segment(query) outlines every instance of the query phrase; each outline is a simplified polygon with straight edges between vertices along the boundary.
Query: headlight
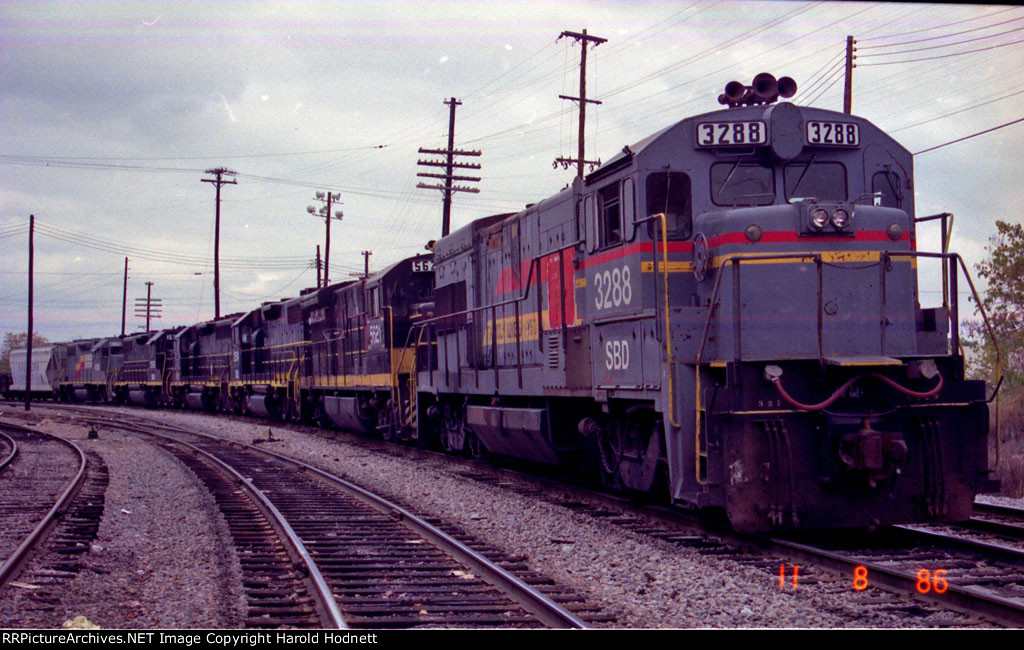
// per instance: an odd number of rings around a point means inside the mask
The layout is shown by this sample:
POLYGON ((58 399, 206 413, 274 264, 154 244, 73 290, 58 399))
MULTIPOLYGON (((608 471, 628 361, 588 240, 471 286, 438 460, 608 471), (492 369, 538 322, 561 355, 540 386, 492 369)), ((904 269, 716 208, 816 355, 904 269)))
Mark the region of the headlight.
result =
POLYGON ((748 240, 752 242, 756 242, 760 240, 762 236, 762 229, 756 224, 751 224, 745 229, 745 233, 748 240))
POLYGON ((810 224, 812 228, 819 231, 826 227, 829 221, 829 213, 824 208, 816 208, 811 212, 810 219, 810 224))
POLYGON ((838 208, 831 214, 831 224, 838 230, 845 230, 850 222, 850 216, 848 212, 842 208, 838 208))
POLYGON ((894 241, 898 241, 901 238, 903 231, 902 227, 896 223, 891 223, 887 229, 887 233, 890 239, 894 241))

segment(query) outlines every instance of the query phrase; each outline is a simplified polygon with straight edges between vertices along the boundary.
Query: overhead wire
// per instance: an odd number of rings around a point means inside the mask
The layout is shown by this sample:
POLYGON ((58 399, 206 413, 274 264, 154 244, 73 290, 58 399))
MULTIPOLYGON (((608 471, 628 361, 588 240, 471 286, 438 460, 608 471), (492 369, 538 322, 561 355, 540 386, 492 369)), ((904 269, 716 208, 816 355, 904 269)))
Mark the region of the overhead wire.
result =
MULTIPOLYGON (((1024 30, 1024 27, 1019 27, 1014 29, 994 34, 987 35, 961 41, 905 50, 890 52, 867 54, 860 54, 857 58, 863 58, 889 56, 945 48, 997 37, 1024 30)), ((924 39, 928 41, 934 39, 924 39)))
POLYGON ((935 30, 984 19, 1020 8, 1018 7, 1008 7, 1008 8, 993 12, 984 16, 979 16, 960 20, 949 23, 902 32, 894 34, 872 37, 867 37, 859 40, 866 41, 881 40, 891 38, 896 38, 918 33, 935 30))
POLYGON ((936 150, 986 134, 1023 122, 1024 122, 1024 117, 978 132, 947 142, 916 152, 912 155, 916 156, 936 150))
POLYGON ((1002 48, 1024 43, 1024 38, 1016 41, 961 52, 957 52, 934 56, 894 61, 867 63, 858 63, 856 67, 865 67, 901 64, 924 61, 930 61, 952 57, 960 56, 1002 48))
POLYGON ((913 40, 881 45, 874 45, 860 46, 859 49, 862 50, 895 47, 925 42, 976 32, 994 27, 1021 21, 1024 17, 1020 17, 999 22, 991 25, 987 25, 957 32, 913 40))

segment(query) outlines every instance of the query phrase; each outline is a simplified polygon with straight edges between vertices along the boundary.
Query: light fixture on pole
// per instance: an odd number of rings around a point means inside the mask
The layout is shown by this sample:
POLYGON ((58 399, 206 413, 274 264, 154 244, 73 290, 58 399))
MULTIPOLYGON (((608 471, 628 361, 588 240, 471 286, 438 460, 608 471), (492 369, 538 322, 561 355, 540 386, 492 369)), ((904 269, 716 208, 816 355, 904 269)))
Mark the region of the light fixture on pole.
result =
POLYGON ((336 203, 340 203, 340 193, 327 193, 319 191, 315 194, 315 199, 325 204, 318 209, 311 205, 307 207, 307 212, 312 215, 325 219, 326 226, 325 243, 323 286, 327 286, 329 282, 330 229, 330 224, 332 219, 341 221, 344 217, 342 210, 336 210, 332 217, 331 212, 332 204, 336 203))

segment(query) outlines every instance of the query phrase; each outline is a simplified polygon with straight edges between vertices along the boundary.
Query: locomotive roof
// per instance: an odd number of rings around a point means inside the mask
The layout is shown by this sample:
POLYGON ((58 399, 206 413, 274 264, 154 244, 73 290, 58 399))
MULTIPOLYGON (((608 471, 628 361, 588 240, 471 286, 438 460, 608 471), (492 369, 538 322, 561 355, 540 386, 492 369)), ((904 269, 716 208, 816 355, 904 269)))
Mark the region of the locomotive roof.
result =
POLYGON ((861 117, 827 109, 805 106, 798 106, 789 102, 781 102, 776 104, 748 106, 722 109, 687 117, 644 138, 631 145, 626 146, 585 177, 586 184, 594 182, 624 165, 666 136, 676 136, 675 131, 688 124, 698 121, 709 119, 723 121, 758 120, 770 121, 770 111, 781 106, 794 107, 802 116, 815 113, 819 117, 837 118, 846 121, 854 121, 869 126, 881 136, 888 138, 909 154, 907 150, 867 119, 861 117))

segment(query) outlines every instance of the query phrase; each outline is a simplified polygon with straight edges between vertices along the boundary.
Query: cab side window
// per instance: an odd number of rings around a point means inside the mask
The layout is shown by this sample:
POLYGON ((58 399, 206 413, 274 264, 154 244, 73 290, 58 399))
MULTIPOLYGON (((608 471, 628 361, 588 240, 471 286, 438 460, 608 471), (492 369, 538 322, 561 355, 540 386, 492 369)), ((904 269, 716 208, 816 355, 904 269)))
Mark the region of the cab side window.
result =
POLYGON ((368 292, 367 303, 370 318, 371 317, 378 318, 381 314, 380 291, 380 286, 371 288, 368 292))
POLYGON ((900 187, 900 180, 897 174, 889 170, 885 170, 874 174, 872 178, 872 193, 876 194, 880 193, 880 206, 885 207, 901 208, 902 194, 900 187))
POLYGON ((598 203, 599 241, 602 248, 612 246, 622 242, 622 221, 620 191, 620 184, 616 182, 598 191, 598 203))
MULTIPOLYGON (((665 214, 667 236, 671 239, 688 239, 692 233, 692 198, 690 177, 686 174, 679 172, 657 172, 647 176, 645 187, 647 215, 665 214)), ((660 223, 652 223, 652 238, 660 226, 660 223)))

